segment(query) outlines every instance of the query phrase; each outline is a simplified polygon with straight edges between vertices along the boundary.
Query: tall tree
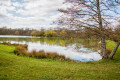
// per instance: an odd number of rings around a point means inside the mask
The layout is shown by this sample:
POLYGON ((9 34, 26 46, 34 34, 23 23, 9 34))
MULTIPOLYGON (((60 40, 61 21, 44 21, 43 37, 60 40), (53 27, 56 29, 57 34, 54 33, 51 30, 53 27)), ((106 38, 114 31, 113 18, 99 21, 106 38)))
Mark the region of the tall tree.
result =
MULTIPOLYGON (((68 3, 72 6, 66 9, 59 9, 60 12, 65 13, 63 14, 68 16, 65 16, 59 19, 60 23, 61 24, 71 27, 76 27, 78 28, 85 27, 98 28, 99 32, 99 36, 101 39, 102 54, 102 58, 104 59, 108 59, 109 58, 107 53, 106 52, 106 46, 105 39, 106 41, 105 31, 107 26, 108 28, 108 25, 112 20, 109 19, 117 19, 113 16, 116 16, 116 14, 119 14, 116 8, 119 8, 116 6, 119 6, 120 8, 120 2, 117 0, 65 0, 65 3, 68 3)), ((117 48, 113 50, 116 50, 111 52, 114 52, 117 50, 117 49, 119 45, 118 43, 117 47, 114 48, 117 48)), ((110 53, 112 54, 114 53, 110 53)), ((119 41, 118 42, 119 44, 119 41)))

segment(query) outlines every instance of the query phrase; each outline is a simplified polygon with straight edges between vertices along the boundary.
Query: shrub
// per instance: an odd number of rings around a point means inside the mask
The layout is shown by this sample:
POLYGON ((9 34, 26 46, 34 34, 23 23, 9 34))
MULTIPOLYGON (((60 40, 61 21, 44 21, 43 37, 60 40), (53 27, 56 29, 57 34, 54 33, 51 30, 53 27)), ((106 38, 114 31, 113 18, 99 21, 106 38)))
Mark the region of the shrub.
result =
POLYGON ((25 48, 21 46, 17 46, 15 50, 14 51, 15 54, 18 55, 27 55, 28 54, 26 49, 25 48))
POLYGON ((28 45, 26 44, 24 44, 23 47, 27 49, 28 49, 28 45))
POLYGON ((37 52, 34 50, 32 52, 28 52, 28 56, 33 57, 34 57, 37 52))
MULTIPOLYGON (((34 49, 32 52, 28 52, 27 50, 28 46, 27 44, 21 45, 23 44, 15 44, 17 43, 12 44, 9 42, 3 42, 2 44, 8 45, 12 45, 17 46, 15 50, 14 49, 14 53, 17 55, 20 55, 32 57, 41 58, 47 58, 54 59, 58 59, 62 61, 66 60, 69 61, 74 61, 69 59, 71 58, 65 58, 65 56, 64 55, 60 55, 55 52, 46 52, 43 50, 42 50, 38 52, 37 53, 34 49)), ((110 49, 109 48, 109 50, 110 50, 110 49)))
MULTIPOLYGON (((106 46, 106 52, 109 56, 111 52, 111 49, 110 48, 106 46)), ((102 52, 102 48, 100 48, 100 55, 102 52)))
POLYGON ((20 44, 15 43, 11 44, 15 46, 20 46, 20 44))
POLYGON ((46 55, 47 53, 47 58, 55 59, 59 58, 59 55, 55 52, 47 52, 46 55))
POLYGON ((63 61, 66 59, 64 55, 60 55, 60 60, 63 61))
POLYGON ((7 45, 11 45, 11 43, 9 42, 4 41, 3 44, 7 45))
POLYGON ((42 50, 40 51, 37 53, 36 52, 36 57, 39 58, 47 58, 47 57, 46 53, 42 50))

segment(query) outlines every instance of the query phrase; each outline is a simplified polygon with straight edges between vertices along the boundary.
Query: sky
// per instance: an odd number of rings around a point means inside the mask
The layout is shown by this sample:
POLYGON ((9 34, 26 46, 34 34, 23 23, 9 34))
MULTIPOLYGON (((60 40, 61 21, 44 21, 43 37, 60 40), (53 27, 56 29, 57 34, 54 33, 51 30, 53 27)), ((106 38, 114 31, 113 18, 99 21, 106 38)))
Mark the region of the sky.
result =
MULTIPOLYGON (((63 14, 57 11, 59 8, 63 8, 64 9, 68 7, 70 5, 63 4, 64 0, 0 0, 0 28, 6 26, 8 28, 24 28, 24 29, 28 28, 35 29, 39 29, 43 28, 45 29, 54 28, 58 26, 55 24, 52 23, 57 20, 60 16, 61 15, 63 14)), ((115 21, 116 20, 111 20, 113 25, 120 24, 115 21)), ((118 15, 118 19, 120 16, 120 15, 118 15)))
POLYGON ((56 27, 56 25, 52 23, 61 15, 61 13, 57 11, 60 8, 64 8, 67 6, 63 4, 64 0, 0 0, 0 27, 6 26, 8 28, 25 28, 23 29, 28 28, 39 29, 43 28, 47 29, 51 27, 56 27))

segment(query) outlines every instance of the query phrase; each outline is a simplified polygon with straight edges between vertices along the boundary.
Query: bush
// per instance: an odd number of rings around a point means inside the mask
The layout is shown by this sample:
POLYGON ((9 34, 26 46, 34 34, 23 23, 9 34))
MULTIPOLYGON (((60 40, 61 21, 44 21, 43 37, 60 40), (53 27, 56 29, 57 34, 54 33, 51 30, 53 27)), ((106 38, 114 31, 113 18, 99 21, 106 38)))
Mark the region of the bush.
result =
POLYGON ((26 49, 22 46, 17 46, 15 50, 14 51, 15 54, 18 55, 27 55, 28 53, 26 49))
POLYGON ((25 47, 21 46, 17 46, 15 50, 14 51, 15 54, 20 55, 26 56, 40 58, 38 59, 44 58, 55 59, 53 60, 58 59, 62 61, 67 60, 68 61, 72 61, 68 58, 64 58, 66 57, 64 55, 60 55, 55 52, 47 52, 46 54, 46 52, 42 50, 38 52, 37 53, 34 49, 32 52, 27 52, 27 49, 25 47))
POLYGON ((23 44, 15 44, 17 43, 12 44, 9 42, 3 42, 2 44, 8 45, 12 45, 17 46, 15 50, 14 49, 14 53, 17 55, 18 55, 22 56, 20 55, 24 56, 35 57, 40 59, 41 58, 45 58, 54 59, 58 59, 62 61, 67 60, 67 61, 71 61, 70 58, 65 58, 65 56, 63 55, 59 55, 58 53, 54 52, 46 52, 43 50, 42 50, 38 52, 37 53, 34 49, 32 52, 28 52, 27 49, 28 49, 28 45, 27 44, 21 45, 23 44))
POLYGON ((4 41, 3 44, 7 45, 11 45, 11 43, 9 42, 4 41))
POLYGON ((33 57, 34 57, 37 52, 34 50, 32 52, 28 52, 28 56, 33 57))
POLYGON ((47 53, 47 58, 55 59, 59 58, 59 55, 57 53, 53 52, 47 52, 46 55, 47 53))
POLYGON ((47 58, 46 53, 42 50, 40 51, 35 54, 37 58, 47 58))

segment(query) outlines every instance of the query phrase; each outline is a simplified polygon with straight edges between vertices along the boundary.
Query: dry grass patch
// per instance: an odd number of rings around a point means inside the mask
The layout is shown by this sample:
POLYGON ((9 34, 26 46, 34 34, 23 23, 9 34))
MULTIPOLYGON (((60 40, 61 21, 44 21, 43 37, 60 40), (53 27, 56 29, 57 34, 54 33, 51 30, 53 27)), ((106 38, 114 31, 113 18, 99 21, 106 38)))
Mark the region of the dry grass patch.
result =
POLYGON ((23 44, 18 44, 14 43, 12 44, 9 42, 3 42, 2 44, 8 45, 12 45, 17 46, 15 50, 14 51, 15 54, 21 56, 25 56, 34 57, 40 59, 45 58, 57 60, 57 59, 61 61, 75 61, 70 59, 71 58, 67 58, 63 55, 61 55, 55 52, 46 52, 43 50, 42 50, 38 52, 35 50, 34 50, 30 52, 28 52, 28 45, 27 44, 21 45, 23 44))
POLYGON ((61 55, 55 52, 46 52, 43 50, 42 50, 38 52, 34 50, 30 52, 27 51, 26 46, 26 44, 24 48, 24 45, 19 45, 19 47, 18 45, 14 51, 14 53, 21 56, 21 55, 24 56, 34 57, 39 59, 46 58, 50 59, 57 60, 57 59, 61 61, 74 61, 69 59, 71 58, 67 58, 63 55, 61 55))

